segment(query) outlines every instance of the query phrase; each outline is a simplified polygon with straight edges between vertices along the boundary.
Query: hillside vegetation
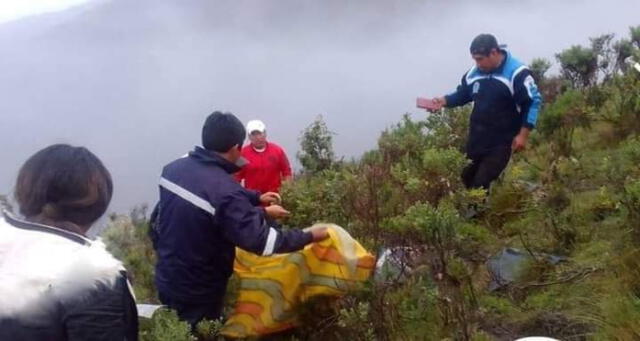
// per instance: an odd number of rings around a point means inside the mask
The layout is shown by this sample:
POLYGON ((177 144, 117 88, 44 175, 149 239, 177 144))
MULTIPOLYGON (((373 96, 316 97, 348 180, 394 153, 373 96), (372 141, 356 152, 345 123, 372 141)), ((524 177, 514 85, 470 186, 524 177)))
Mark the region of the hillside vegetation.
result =
MULTIPOLYGON (((509 166, 488 194, 480 190, 465 190, 459 176, 467 161, 463 153, 470 107, 448 110, 413 121, 408 115, 380 135, 377 148, 365 153, 356 160, 335 160, 331 144, 331 134, 320 118, 302 133, 300 158, 304 171, 283 189, 284 206, 294 213, 285 223, 288 227, 305 227, 317 222, 339 223, 374 254, 385 248, 404 246, 409 271, 402 275, 371 281, 362 288, 339 300, 319 299, 300 308, 300 327, 286 334, 269 338, 286 340, 512 340, 521 336, 543 335, 565 340, 640 340, 640 73, 631 66, 630 60, 640 61, 640 26, 630 29, 629 37, 617 40, 611 34, 592 38, 590 46, 574 46, 556 55, 560 74, 547 77, 550 61, 536 59, 530 63, 546 102, 527 150, 514 156, 509 166), (506 248, 517 248, 525 258, 515 279, 497 288, 490 287, 493 277, 486 262, 506 248), (479 213, 471 217, 470 208, 479 213)), ((116 255, 127 263, 139 302, 157 302, 153 286, 153 254, 146 236, 145 212, 135 211, 133 221, 116 216, 104 237, 116 255)), ((171 312, 162 312, 150 321, 144 321, 141 336, 148 340, 178 340, 193 337, 171 312)), ((215 340, 219 323, 203 323, 196 337, 215 340)), ((229 307, 234 297, 231 289, 229 307)))

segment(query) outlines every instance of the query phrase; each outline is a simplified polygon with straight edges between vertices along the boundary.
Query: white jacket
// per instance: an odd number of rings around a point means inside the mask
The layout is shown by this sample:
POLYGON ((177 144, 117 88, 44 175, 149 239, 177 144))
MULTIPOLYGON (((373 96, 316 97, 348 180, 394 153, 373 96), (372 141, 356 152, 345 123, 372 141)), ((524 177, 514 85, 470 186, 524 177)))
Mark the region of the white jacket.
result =
POLYGON ((5 213, 0 218, 0 341, 10 336, 11 340, 28 339, 78 339, 131 340, 137 338, 137 314, 135 310, 135 300, 131 292, 122 263, 112 256, 101 241, 91 241, 81 235, 57 228, 24 221, 5 213))

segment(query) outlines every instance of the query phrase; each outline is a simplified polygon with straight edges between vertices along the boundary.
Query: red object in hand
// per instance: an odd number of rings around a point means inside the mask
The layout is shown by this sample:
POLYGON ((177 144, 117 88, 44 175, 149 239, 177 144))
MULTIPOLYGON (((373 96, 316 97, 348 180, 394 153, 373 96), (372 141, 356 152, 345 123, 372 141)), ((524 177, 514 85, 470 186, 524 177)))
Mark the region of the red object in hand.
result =
POLYGON ((420 108, 428 110, 435 110, 439 109, 438 105, 436 103, 433 99, 428 99, 419 97, 417 98, 417 102, 416 104, 418 108, 420 108))

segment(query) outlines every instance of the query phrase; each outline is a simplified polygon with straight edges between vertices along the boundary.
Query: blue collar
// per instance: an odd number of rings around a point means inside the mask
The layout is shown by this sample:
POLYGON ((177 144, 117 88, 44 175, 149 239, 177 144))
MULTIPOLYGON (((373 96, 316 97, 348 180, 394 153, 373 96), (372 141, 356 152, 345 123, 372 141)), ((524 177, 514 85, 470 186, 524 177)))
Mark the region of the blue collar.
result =
POLYGON ((494 74, 500 74, 503 72, 504 68, 511 56, 510 52, 504 49, 500 49, 500 52, 502 52, 504 56, 503 60, 500 65, 496 68, 488 72, 485 72, 477 68, 477 71, 481 74, 487 75, 494 74))
POLYGON ((241 168, 241 167, 225 159, 221 156, 215 152, 207 150, 196 145, 195 149, 188 154, 189 156, 199 162, 215 165, 223 169, 230 174, 238 172, 241 168))

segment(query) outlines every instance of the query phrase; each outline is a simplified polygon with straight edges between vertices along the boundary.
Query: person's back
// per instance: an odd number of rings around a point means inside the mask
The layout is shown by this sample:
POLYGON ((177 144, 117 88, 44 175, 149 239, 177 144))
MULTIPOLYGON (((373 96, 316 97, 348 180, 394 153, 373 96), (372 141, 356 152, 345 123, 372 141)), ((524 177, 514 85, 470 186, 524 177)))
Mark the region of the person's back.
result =
POLYGON ((79 235, 50 227, 19 220, 6 214, 0 221, 0 340, 135 340, 137 336, 137 315, 134 300, 130 293, 122 264, 109 253, 101 242, 92 242, 79 235))
POLYGON ((158 261, 156 268, 156 284, 161 294, 184 302, 212 302, 217 304, 216 300, 226 289, 226 281, 233 271, 232 266, 236 247, 228 241, 215 214, 216 207, 220 208, 220 203, 238 195, 244 195, 245 190, 231 178, 224 168, 233 166, 200 148, 196 148, 189 156, 176 160, 164 167, 161 180, 160 202, 154 228, 158 261), (189 201, 175 194, 175 188, 180 188, 182 193, 188 193, 189 201), (194 206, 195 200, 204 207, 194 206))
POLYGON ((215 112, 206 119, 202 132, 203 148, 197 147, 185 157, 176 160, 164 167, 159 184, 160 190, 160 199, 153 212, 151 234, 157 255, 156 284, 161 302, 173 309, 177 310, 178 316, 194 325, 203 318, 216 319, 221 316, 222 304, 228 280, 232 273, 236 247, 261 255, 268 255, 299 250, 315 239, 326 238, 326 231, 309 233, 298 230, 280 231, 267 223, 266 215, 276 216, 289 213, 277 204, 263 208, 258 205, 274 200, 271 193, 261 194, 245 189, 233 179, 232 174, 239 170, 240 148, 245 137, 244 127, 236 117, 228 113, 215 112))
POLYGON ((19 173, 15 193, 20 212, 25 218, 17 218, 7 211, 0 215, 0 340, 137 340, 138 323, 136 306, 122 264, 109 253, 101 241, 91 241, 84 236, 90 226, 105 212, 112 194, 112 185, 109 173, 95 156, 84 148, 65 145, 53 145, 38 152, 27 161, 19 173))

